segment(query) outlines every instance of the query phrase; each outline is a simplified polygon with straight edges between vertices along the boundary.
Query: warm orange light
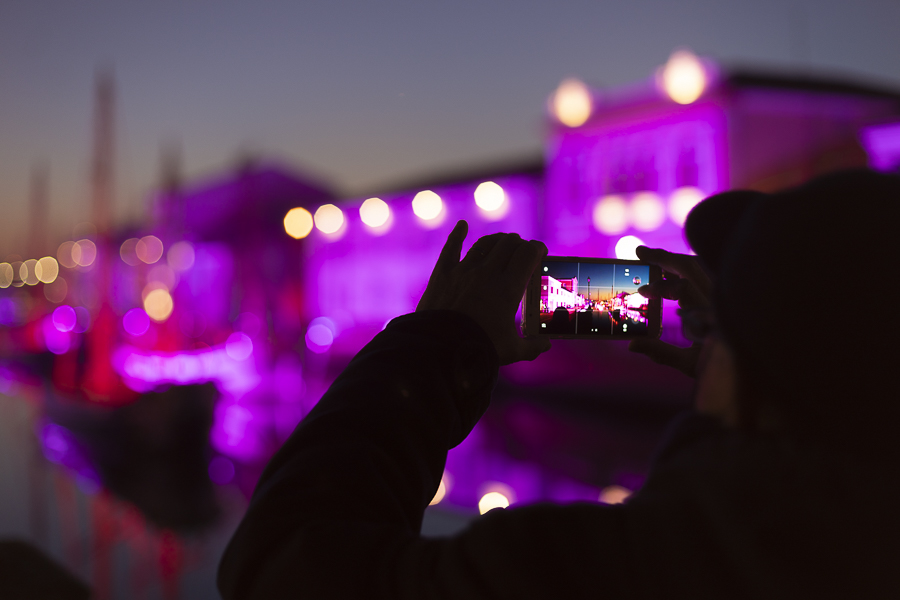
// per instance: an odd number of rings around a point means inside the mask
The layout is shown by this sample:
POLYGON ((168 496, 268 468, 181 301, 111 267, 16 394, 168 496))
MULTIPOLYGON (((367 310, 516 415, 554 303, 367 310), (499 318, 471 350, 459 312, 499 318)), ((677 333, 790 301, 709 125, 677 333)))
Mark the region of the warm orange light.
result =
POLYGON ((508 498, 499 492, 493 491, 487 493, 482 496, 478 503, 479 513, 483 515, 490 510, 497 508, 507 508, 510 504, 508 498))
POLYGON ((67 268, 75 268, 77 265, 73 259, 72 252, 76 242, 70 241, 65 241, 59 247, 57 253, 58 263, 67 268))
POLYGON ((301 207, 297 207, 288 211, 284 218, 284 226, 286 233, 295 239, 302 239, 309 235, 313 227, 313 218, 309 211, 301 207))
POLYGON ((130 266, 136 266, 141 262, 136 253, 136 246, 139 240, 136 238, 128 238, 120 245, 120 256, 123 261, 130 266))
POLYGON ((608 504, 619 504, 623 502, 632 494, 631 490, 617 485, 611 485, 602 490, 599 497, 599 501, 608 504))
POLYGON ((438 489, 435 494, 435 495, 428 505, 435 505, 441 502, 452 487, 452 477, 449 473, 445 471, 442 476, 438 489))
POLYGON ((634 196, 631 202, 631 220, 636 230, 643 231, 653 231, 663 224, 665 220, 666 214, 665 206, 657 194, 650 192, 640 192, 634 196))
POLYGON ((162 241, 154 235, 149 235, 141 238, 135 245, 135 254, 141 261, 147 264, 153 264, 159 261, 163 254, 164 248, 162 241))
POLYGON ((561 123, 569 127, 577 127, 583 125, 590 117, 592 110, 592 100, 590 91, 584 83, 577 79, 565 79, 559 86, 552 97, 552 109, 555 116, 561 123))
POLYGON ((344 222, 344 218, 343 213, 340 208, 332 204, 326 204, 321 206, 317 209, 314 217, 315 225, 319 230, 326 234, 332 234, 338 232, 341 228, 344 222))
POLYGON ((12 283, 14 278, 14 271, 11 263, 4 262, 0 264, 0 288, 5 288, 9 287, 12 283))
POLYGON ((416 194, 412 202, 413 211, 415 215, 424 221, 429 221, 437 218, 441 213, 443 209, 443 203, 441 197, 431 190, 425 190, 416 194))
POLYGON ((93 264, 96 258, 97 252, 97 248, 93 241, 86 239, 81 239, 72 246, 71 253, 71 258, 75 265, 83 267, 87 267, 93 264))
POLYGON ((602 198, 598 201, 594 208, 592 216, 593 224, 598 231, 606 235, 614 235, 622 232, 626 230, 628 226, 628 208, 626 203, 621 197, 614 195, 610 195, 602 198))
POLYGON ((687 50, 680 50, 673 52, 662 71, 662 86, 668 96, 674 101, 680 104, 689 104, 694 102, 702 95, 707 83, 706 73, 701 62, 694 54, 687 50))
POLYGON ((26 284, 31 286, 36 285, 39 281, 36 271, 37 260, 33 259, 28 259, 21 264, 19 270, 20 279, 26 284))
POLYGON ((670 219, 679 226, 683 226, 688 214, 694 206, 704 199, 705 195, 700 189, 691 186, 687 186, 676 189, 670 197, 668 210, 670 219))
POLYGON ((157 322, 163 322, 168 319, 172 312, 174 307, 173 300, 169 292, 164 288, 161 287, 148 292, 144 298, 143 303, 144 310, 150 318, 157 322))
POLYGON ((59 266, 57 260, 50 256, 46 256, 38 260, 35 266, 35 273, 38 280, 45 284, 49 284, 56 280, 59 273, 59 266))
POLYGON ((380 227, 386 223, 390 216, 390 209, 386 202, 378 198, 369 198, 362 203, 359 210, 360 217, 364 224, 372 228, 380 227))

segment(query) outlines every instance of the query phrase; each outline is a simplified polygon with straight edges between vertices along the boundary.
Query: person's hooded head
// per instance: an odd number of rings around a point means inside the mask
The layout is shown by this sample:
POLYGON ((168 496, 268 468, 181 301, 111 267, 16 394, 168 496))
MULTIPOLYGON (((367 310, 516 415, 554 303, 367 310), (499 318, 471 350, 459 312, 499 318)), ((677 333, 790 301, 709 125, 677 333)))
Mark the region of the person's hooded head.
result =
POLYGON ((773 409, 791 434, 818 442, 898 453, 900 428, 900 388, 896 382, 900 369, 900 319, 897 314, 900 286, 895 270, 900 262, 900 177, 859 170, 826 175, 799 187, 773 194, 743 191, 725 192, 706 199, 693 209, 684 225, 686 238, 714 280, 714 310, 717 329, 733 354, 738 373, 739 409, 743 423, 752 423, 761 410, 773 409))

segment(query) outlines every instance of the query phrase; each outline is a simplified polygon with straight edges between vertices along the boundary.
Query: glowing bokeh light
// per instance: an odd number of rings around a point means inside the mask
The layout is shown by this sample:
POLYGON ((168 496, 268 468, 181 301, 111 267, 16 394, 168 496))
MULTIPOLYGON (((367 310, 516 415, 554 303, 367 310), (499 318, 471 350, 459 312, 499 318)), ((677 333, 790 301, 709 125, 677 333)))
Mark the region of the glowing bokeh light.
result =
POLYGON ((75 265, 83 267, 90 267, 94 262, 97 255, 97 248, 93 241, 85 238, 74 243, 71 249, 71 260, 75 265))
POLYGON ((46 299, 53 303, 58 304, 64 301, 68 292, 68 285, 64 278, 57 277, 57 279, 51 283, 44 286, 43 292, 46 299))
POLYGON ((74 307, 76 315, 76 324, 73 330, 74 333, 85 333, 90 329, 91 321, 90 312, 85 307, 79 306, 74 307))
POLYGON ((338 232, 344 224, 344 215, 340 208, 332 204, 326 204, 321 206, 316 210, 314 218, 316 228, 326 234, 332 234, 338 232))
POLYGON ((380 227, 386 223, 390 217, 390 209, 386 202, 376 197, 366 199, 359 208, 360 217, 364 224, 372 228, 380 227))
POLYGON ((70 349, 71 343, 69 332, 62 331, 54 324, 52 315, 44 318, 41 324, 41 331, 43 334, 43 340, 46 347, 50 352, 58 355, 65 354, 70 349))
POLYGON ((143 303, 143 307, 149 317, 157 322, 163 322, 167 320, 173 311, 174 305, 173 300, 168 290, 163 288, 156 288, 149 291, 144 298, 143 303))
POLYGON ((305 341, 308 348, 315 353, 324 353, 330 348, 334 340, 334 334, 328 327, 323 324, 312 324, 308 329, 305 336, 305 341))
POLYGON ((223 456, 217 456, 211 460, 208 469, 208 473, 210 480, 218 485, 225 485, 229 483, 233 480, 235 473, 235 468, 233 462, 223 456))
POLYGON ((56 329, 62 332, 69 332, 73 330, 77 323, 77 316, 73 307, 66 305, 58 307, 53 311, 51 316, 52 322, 56 329))
POLYGON ((138 259, 147 264, 153 264, 159 261, 163 254, 164 248, 162 241, 154 235, 148 235, 143 237, 135 243, 135 253, 138 259))
POLYGON ((425 190, 416 194, 412 202, 413 211, 415 215, 424 221, 429 221, 437 218, 443 210, 443 202, 440 196, 431 190, 425 190))
POLYGON ((188 241, 180 241, 175 243, 171 246, 166 254, 168 266, 176 272, 185 272, 189 270, 193 267, 195 260, 195 252, 193 247, 188 241))
POLYGON ((12 283, 14 278, 14 271, 11 264, 3 261, 0 265, 0 288, 5 288, 9 287, 12 283))
POLYGON ((679 226, 683 226, 689 213, 693 207, 706 197, 703 191, 695 187, 689 186, 676 189, 670 197, 668 211, 670 219, 679 226))
POLYGON ((643 241, 635 236, 627 235, 618 240, 615 246, 615 252, 616 258, 626 260, 637 260, 636 249, 638 246, 645 245, 643 241))
POLYGON ((602 490, 599 496, 599 501, 606 504, 620 504, 626 500, 632 493, 632 491, 621 486, 615 485, 610 485, 602 490))
POLYGON ((500 492, 493 491, 487 493, 482 496, 478 503, 479 513, 483 515, 489 511, 496 508, 507 508, 510 504, 508 498, 500 492))
POLYGON ((19 268, 19 273, 20 279, 28 285, 32 286, 37 284, 39 281, 36 271, 37 261, 36 259, 28 259, 21 264, 19 268))
POLYGON ((122 320, 123 329, 130 335, 136 337, 142 336, 149 330, 150 324, 150 319, 146 311, 141 308, 133 308, 126 312, 122 320))
POLYGON ((72 241, 65 241, 59 247, 57 253, 57 261, 63 266, 67 268, 75 268, 77 265, 73 259, 72 255, 72 251, 76 243, 72 241))
POLYGON ((707 83, 706 73, 701 62, 692 52, 685 50, 678 50, 670 56, 662 72, 662 86, 668 96, 677 103, 684 105, 694 103, 703 93, 707 83))
POLYGON ((493 181, 487 181, 478 185, 474 193, 476 205, 481 209, 487 212, 494 212, 500 210, 506 201, 506 195, 502 187, 493 181))
POLYGON ((119 254, 123 262, 130 266, 136 266, 141 262, 136 253, 136 246, 139 240, 136 238, 128 238, 120 246, 119 254))
POLYGON ((597 202, 593 210, 592 218, 595 228, 600 232, 606 235, 616 235, 626 230, 629 223, 629 213, 627 204, 621 197, 614 195, 610 195, 602 198, 597 202))
POLYGON ((45 284, 49 284, 54 282, 58 276, 59 272, 59 265, 56 259, 50 256, 46 256, 38 260, 35 269, 35 273, 39 281, 45 284))
POLYGON ((233 332, 228 338, 225 345, 226 354, 235 361, 242 361, 246 359, 252 354, 253 348, 253 344, 251 338, 246 334, 242 332, 233 332))
POLYGON ((433 498, 429 503, 429 505, 435 505, 440 503, 445 497, 452 487, 453 483, 453 478, 449 473, 445 471, 442 476, 438 489, 433 498))
POLYGON ((557 120, 568 127, 577 127, 583 125, 590 117, 592 110, 592 100, 591 93, 587 86, 578 79, 571 78, 565 80, 559 85, 552 98, 552 110, 557 120))
POLYGON ((313 228, 313 218, 309 211, 301 207, 297 207, 288 211, 284 218, 284 226, 286 233, 295 239, 302 239, 309 235, 313 228))
POLYGON ((666 216, 666 212, 664 204, 657 194, 650 192, 640 192, 633 197, 630 207, 631 218, 634 228, 640 231, 652 231, 656 229, 664 223, 666 216))

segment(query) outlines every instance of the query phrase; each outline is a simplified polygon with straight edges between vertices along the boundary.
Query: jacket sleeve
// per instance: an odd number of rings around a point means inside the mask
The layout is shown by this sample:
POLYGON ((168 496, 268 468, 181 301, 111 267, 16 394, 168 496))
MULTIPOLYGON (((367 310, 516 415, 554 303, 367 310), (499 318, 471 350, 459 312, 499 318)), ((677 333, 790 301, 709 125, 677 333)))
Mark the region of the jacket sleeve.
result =
POLYGON ((612 538, 620 538, 622 523, 614 509, 600 512, 592 505, 565 507, 537 506, 516 510, 494 510, 459 535, 448 539, 421 539, 419 535, 423 513, 439 484, 448 450, 463 440, 487 408, 498 369, 498 360, 490 340, 479 326, 463 315, 449 311, 431 311, 399 317, 361 350, 267 466, 256 489, 249 508, 221 561, 217 579, 223 598, 458 598, 505 597, 520 588, 519 599, 566 587, 561 579, 589 565, 582 563, 608 553, 612 569, 620 559, 602 548, 612 538))

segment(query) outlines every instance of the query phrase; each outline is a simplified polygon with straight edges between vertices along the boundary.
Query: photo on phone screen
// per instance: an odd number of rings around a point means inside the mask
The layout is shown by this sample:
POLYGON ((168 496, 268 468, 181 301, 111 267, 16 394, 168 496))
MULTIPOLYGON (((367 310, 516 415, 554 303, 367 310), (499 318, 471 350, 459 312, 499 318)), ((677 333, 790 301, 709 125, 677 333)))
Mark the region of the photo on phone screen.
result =
POLYGON ((650 282, 650 265, 544 261, 540 268, 540 333, 553 335, 604 336, 634 336, 648 335, 650 300, 637 293, 638 288, 650 282))

